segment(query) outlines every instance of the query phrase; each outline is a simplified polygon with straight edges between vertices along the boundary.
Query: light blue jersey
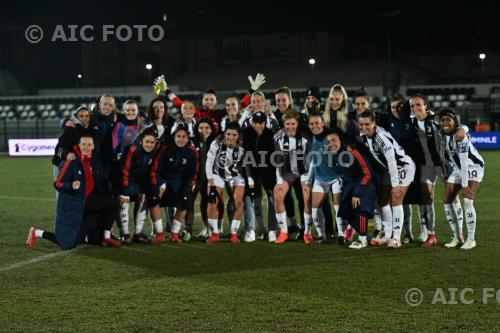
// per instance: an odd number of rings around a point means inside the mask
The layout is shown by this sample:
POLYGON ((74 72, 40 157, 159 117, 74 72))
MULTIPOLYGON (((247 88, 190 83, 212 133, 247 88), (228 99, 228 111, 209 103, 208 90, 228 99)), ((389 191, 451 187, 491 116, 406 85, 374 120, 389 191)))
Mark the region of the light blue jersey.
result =
POLYGON ((336 180, 342 176, 334 169, 336 156, 333 153, 328 151, 326 135, 322 134, 318 136, 313 136, 311 148, 311 154, 310 171, 308 176, 309 180, 313 180, 323 182, 330 182, 336 180))

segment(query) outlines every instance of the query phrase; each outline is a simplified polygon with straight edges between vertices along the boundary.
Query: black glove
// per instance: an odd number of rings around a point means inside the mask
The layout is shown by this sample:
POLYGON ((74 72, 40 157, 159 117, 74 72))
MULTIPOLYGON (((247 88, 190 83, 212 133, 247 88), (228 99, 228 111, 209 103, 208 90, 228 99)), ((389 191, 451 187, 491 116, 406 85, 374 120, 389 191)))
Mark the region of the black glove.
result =
POLYGON ((212 204, 215 204, 217 200, 217 193, 216 186, 210 186, 210 191, 208 197, 208 202, 212 204))

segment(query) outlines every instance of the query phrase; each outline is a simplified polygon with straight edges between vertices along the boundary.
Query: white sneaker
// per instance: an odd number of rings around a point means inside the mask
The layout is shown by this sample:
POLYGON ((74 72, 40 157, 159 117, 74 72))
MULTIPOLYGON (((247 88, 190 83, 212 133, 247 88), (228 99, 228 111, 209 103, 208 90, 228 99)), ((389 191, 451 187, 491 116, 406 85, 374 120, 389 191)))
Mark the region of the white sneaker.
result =
POLYGON ((268 234, 268 241, 271 242, 275 242, 277 240, 276 233, 275 231, 269 231, 268 234))
POLYGON ((427 233, 420 233, 419 238, 418 236, 417 241, 422 243, 426 242, 428 235, 427 233))
POLYGON ((355 241, 348 246, 351 249, 360 249, 364 248, 368 246, 367 242, 357 241, 355 241))
POLYGON ((208 235, 208 231, 209 231, 207 227, 205 225, 203 228, 197 235, 198 238, 206 238, 208 235))
POLYGON ((182 241, 183 241, 187 242, 191 240, 191 233, 188 231, 184 231, 184 233, 182 237, 182 241))
POLYGON ((387 247, 390 248, 400 248, 402 245, 400 240, 394 239, 390 239, 388 243, 387 242, 387 247))
POLYGON ((470 240, 468 239, 461 247, 462 250, 469 250, 476 247, 476 241, 474 240, 470 240))
POLYGON ((255 232, 254 230, 250 230, 246 232, 243 241, 249 243, 254 242, 256 238, 255 236, 255 232))
POLYGON ((444 247, 447 248, 454 248, 458 246, 461 242, 456 238, 454 238, 448 243, 444 244, 444 247))

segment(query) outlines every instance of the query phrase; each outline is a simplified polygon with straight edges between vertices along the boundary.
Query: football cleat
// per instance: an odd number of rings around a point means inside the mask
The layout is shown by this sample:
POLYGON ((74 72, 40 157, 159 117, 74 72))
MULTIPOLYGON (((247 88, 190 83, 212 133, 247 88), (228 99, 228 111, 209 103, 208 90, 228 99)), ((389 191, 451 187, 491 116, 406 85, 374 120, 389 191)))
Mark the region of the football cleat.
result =
POLYGON ((353 228, 349 225, 348 225, 345 232, 345 239, 347 242, 351 242, 356 232, 354 228, 353 228))
POLYGON ((256 238, 255 236, 255 232, 254 230, 250 230, 246 232, 243 240, 247 243, 255 242, 256 238))
POLYGON ((447 248, 454 248, 460 245, 461 243, 457 238, 453 238, 449 243, 444 244, 444 247, 447 248))
POLYGON ((435 235, 431 234, 429 234, 427 239, 423 245, 421 246, 424 248, 429 248, 435 246, 437 246, 438 243, 436 238, 435 235))
POLYGON ((345 245, 346 241, 345 240, 345 236, 339 235, 336 240, 336 244, 341 246, 345 245))
POLYGON ((172 232, 170 236, 170 241, 173 243, 177 244, 181 244, 182 242, 182 240, 180 238, 178 233, 172 232))
POLYGON ((187 242, 191 240, 191 232, 187 231, 184 231, 182 238, 182 242, 183 241, 187 242))
POLYGON ((301 228, 298 232, 295 239, 300 241, 301 240, 305 239, 304 238, 304 230, 301 228))
POLYGON ((240 243, 240 239, 239 239, 237 234, 230 233, 229 238, 228 236, 229 241, 233 244, 238 244, 240 243))
POLYGON ((428 237, 428 235, 426 233, 422 232, 417 239, 418 242, 422 243, 426 242, 426 241, 428 237))
POLYGON ((468 239, 461 247, 462 250, 468 250, 472 249, 476 247, 476 241, 474 240, 470 240, 468 239))
POLYGON ((202 230, 197 234, 197 238, 205 238, 209 237, 208 232, 209 230, 205 225, 202 230))
POLYGON ((102 241, 102 245, 104 246, 117 247, 122 247, 124 244, 119 241, 116 240, 111 238, 106 238, 102 241))
POLYGON ((275 242, 277 240, 276 236, 276 232, 274 231, 269 231, 268 234, 268 241, 271 242, 275 242))
POLYGON ((162 232, 154 235, 153 239, 151 241, 152 244, 157 244, 165 242, 166 240, 165 236, 163 232, 162 232))
POLYGON ((401 248, 402 246, 401 241, 399 240, 394 239, 390 239, 387 244, 387 247, 390 248, 401 248))
POLYGON ((37 239, 35 234, 37 229, 35 227, 31 227, 29 231, 27 239, 25 244, 27 248, 32 249, 33 249, 36 243, 37 239))
POLYGON ((220 238, 219 233, 212 233, 212 234, 208 239, 207 237, 206 243, 209 244, 213 244, 219 242, 220 238))
POLYGON ((296 225, 292 225, 288 227, 288 233, 291 234, 299 231, 300 230, 298 225, 294 224, 296 225))
POLYGON ((311 234, 312 233, 304 233, 303 239, 305 244, 309 244, 313 243, 313 238, 311 234))
POLYGON ((147 236, 142 233, 135 233, 132 239, 133 242, 146 244, 151 242, 151 241, 147 236))
POLYGON ((327 238, 325 237, 322 237, 318 238, 315 242, 315 244, 320 244, 318 245, 325 244, 327 243, 327 238))
POLYGON ((376 237, 370 241, 370 245, 373 246, 386 245, 389 241, 389 239, 385 238, 383 232, 379 232, 376 237))
POLYGON ((130 234, 124 234, 121 239, 121 242, 125 244, 129 244, 133 241, 132 240, 130 236, 130 234))
POLYGON ((365 248, 369 245, 368 244, 367 242, 357 241, 355 241, 348 246, 351 249, 360 249, 365 248))
POLYGON ((282 231, 281 230, 278 238, 275 242, 276 244, 280 244, 285 243, 288 239, 288 233, 282 231))

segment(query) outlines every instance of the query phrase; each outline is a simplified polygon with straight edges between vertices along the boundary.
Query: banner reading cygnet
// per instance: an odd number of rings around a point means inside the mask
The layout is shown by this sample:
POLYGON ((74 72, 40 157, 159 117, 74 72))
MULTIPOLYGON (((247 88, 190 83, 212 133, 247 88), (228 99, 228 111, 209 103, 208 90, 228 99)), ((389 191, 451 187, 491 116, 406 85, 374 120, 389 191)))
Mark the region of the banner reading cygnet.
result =
POLYGON ((55 149, 59 139, 9 139, 9 156, 50 156, 54 155, 55 149))

